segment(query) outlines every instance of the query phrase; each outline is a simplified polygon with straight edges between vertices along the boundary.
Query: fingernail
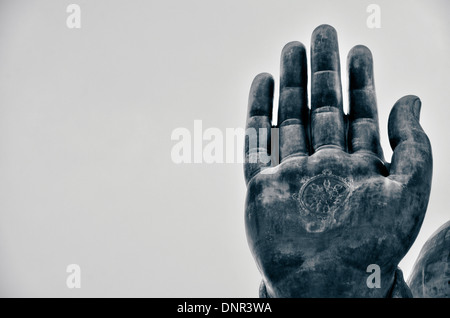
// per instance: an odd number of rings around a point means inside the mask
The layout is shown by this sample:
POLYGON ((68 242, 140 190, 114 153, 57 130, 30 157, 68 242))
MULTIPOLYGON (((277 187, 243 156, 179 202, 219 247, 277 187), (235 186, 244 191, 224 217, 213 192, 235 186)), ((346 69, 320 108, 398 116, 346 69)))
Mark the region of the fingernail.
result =
POLYGON ((414 102, 412 109, 414 117, 419 121, 420 120, 421 102, 421 101, 418 97, 414 102))

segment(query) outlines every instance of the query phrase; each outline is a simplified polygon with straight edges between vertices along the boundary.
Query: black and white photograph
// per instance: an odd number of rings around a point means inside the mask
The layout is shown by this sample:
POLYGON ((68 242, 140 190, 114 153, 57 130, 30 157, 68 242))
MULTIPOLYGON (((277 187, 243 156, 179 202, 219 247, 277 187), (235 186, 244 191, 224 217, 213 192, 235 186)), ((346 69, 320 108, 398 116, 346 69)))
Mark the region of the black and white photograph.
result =
POLYGON ((450 85, 450 2, 446 0, 226 0, 0 0, 0 298, 120 298, 173 299, 165 310, 168 314, 195 313, 202 315, 239 312, 277 312, 270 299, 321 299, 450 298, 450 85))

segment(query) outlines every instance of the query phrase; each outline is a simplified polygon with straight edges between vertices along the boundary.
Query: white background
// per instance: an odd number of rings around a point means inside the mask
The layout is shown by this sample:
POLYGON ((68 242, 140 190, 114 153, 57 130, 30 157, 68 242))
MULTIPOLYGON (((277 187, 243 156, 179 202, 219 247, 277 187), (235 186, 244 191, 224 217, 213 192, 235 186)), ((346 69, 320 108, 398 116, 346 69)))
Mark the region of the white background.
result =
POLYGON ((193 120, 202 119, 204 128, 244 127, 249 86, 258 72, 269 72, 278 78, 280 51, 287 42, 298 39, 309 48, 312 30, 322 23, 334 25, 339 35, 344 91, 347 84, 345 73, 347 52, 357 43, 371 48, 374 58, 382 142, 387 159, 391 156, 387 135, 387 117, 392 106, 402 95, 415 94, 423 100, 421 123, 432 141, 434 160, 433 188, 429 208, 418 239, 400 265, 407 278, 423 244, 437 228, 448 220, 450 141, 448 72, 450 68, 449 1, 375 1, 381 8, 381 29, 369 29, 366 25, 368 1, 265 1, 259 0, 205 1, 143 1, 133 0, 49 1, 0 1, 0 296, 85 297, 95 296, 180 297, 257 297, 260 277, 247 245, 243 219, 245 190, 241 164, 174 164, 171 159, 171 132, 179 126, 193 130, 193 120), (67 289, 66 284, 66 266, 73 263, 81 265, 81 289, 67 289), (81 6, 81 29, 68 29, 66 7, 74 2, 81 6))

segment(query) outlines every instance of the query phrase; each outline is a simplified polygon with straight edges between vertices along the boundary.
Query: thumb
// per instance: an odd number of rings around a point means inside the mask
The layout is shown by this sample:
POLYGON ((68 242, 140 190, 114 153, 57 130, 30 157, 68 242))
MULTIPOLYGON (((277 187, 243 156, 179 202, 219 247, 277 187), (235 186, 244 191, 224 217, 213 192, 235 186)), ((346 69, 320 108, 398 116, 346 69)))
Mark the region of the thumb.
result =
POLYGON ((405 185, 418 186, 424 190, 429 192, 431 187, 432 167, 432 154, 431 145, 427 136, 421 126, 419 122, 421 106, 421 101, 417 96, 409 95, 398 100, 392 109, 389 118, 388 127, 389 139, 393 152, 392 160, 390 168, 390 178, 401 182, 405 185))

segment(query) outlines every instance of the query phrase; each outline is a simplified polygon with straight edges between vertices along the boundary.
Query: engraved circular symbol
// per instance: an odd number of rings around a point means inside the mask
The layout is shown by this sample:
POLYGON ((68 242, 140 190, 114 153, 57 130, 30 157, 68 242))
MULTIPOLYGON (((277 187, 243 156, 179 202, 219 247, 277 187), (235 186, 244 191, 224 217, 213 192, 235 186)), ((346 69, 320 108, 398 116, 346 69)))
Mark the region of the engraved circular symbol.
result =
POLYGON ((351 180, 342 178, 332 174, 329 170, 325 170, 321 174, 308 179, 304 179, 301 181, 303 184, 295 198, 298 202, 300 206, 300 212, 303 217, 309 231, 314 232, 320 232, 336 223, 336 219, 343 215, 343 207, 346 203, 352 191, 352 184, 351 180))
POLYGON ((300 202, 305 209, 311 213, 315 213, 320 218, 325 218, 331 213, 333 213, 344 204, 350 192, 349 187, 337 177, 332 175, 321 175, 304 184, 299 193, 300 202))

